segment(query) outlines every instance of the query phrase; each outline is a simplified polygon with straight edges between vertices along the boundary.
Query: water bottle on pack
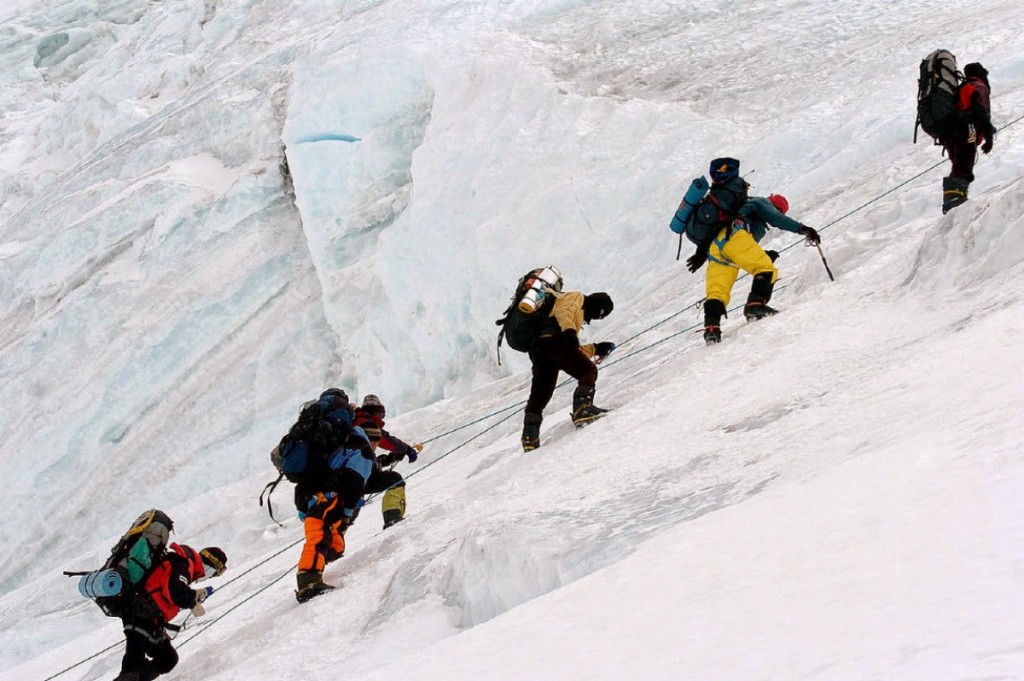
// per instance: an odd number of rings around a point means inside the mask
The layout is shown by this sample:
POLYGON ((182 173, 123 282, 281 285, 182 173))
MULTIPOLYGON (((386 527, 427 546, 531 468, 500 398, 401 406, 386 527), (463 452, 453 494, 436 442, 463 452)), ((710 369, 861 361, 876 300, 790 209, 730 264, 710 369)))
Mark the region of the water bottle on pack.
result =
POLYGON ((562 278, 559 270, 554 266, 548 266, 531 272, 524 284, 527 289, 518 304, 518 308, 521 312, 529 314, 540 308, 550 291, 561 291, 562 278))

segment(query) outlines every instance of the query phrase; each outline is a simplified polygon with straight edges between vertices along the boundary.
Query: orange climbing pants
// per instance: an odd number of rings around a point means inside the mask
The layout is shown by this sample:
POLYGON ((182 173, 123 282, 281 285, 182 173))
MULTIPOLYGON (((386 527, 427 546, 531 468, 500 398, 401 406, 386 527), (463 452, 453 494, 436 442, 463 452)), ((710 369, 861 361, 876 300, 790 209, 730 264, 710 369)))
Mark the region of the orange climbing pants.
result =
POLYGON ((314 497, 315 503, 307 512, 304 521, 305 542, 298 565, 299 571, 322 571, 325 565, 341 557, 345 549, 345 543, 341 528, 343 517, 340 507, 340 497, 334 496, 328 498, 321 492, 314 497))

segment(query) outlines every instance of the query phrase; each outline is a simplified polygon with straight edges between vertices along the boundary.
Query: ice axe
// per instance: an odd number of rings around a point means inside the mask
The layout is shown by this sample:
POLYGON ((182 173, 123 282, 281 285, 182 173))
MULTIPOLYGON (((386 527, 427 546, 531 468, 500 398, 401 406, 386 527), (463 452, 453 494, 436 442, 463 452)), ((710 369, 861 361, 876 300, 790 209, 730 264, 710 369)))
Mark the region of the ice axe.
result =
POLYGON ((834 282, 834 277, 831 271, 824 254, 819 242, 818 244, 815 244, 827 273, 830 280, 834 282))

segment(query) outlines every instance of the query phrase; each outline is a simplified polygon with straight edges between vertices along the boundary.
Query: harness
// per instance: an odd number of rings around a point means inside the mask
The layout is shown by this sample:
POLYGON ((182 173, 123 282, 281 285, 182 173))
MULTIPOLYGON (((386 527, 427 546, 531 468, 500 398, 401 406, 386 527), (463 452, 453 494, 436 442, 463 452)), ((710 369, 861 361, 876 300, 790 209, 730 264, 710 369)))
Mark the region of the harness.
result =
POLYGON ((749 223, 741 218, 737 218, 727 227, 723 228, 712 242, 717 248, 718 256, 716 257, 709 248, 708 252, 708 260, 724 266, 737 267, 737 265, 724 256, 724 248, 726 244, 737 231, 746 231, 752 234, 749 223))

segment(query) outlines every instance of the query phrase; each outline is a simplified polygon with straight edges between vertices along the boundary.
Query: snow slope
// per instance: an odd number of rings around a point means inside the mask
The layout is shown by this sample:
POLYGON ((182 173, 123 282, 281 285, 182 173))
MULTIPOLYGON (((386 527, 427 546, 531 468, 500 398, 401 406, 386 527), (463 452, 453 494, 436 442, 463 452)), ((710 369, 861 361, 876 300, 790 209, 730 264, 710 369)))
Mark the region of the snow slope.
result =
MULTIPOLYGON (((371 678, 1017 678, 1024 675, 1020 628, 1022 347, 1023 47, 1017 3, 770 2, 733 6, 709 2, 304 2, 21 2, 5 5, 0 58, 0 286, 0 468, 5 484, 0 563, 0 679, 46 679, 118 642, 121 633, 58 570, 98 565, 121 529, 147 506, 171 511, 182 542, 223 545, 232 565, 204 620, 180 634, 178 679, 288 678, 330 671, 371 678), (384 396, 393 433, 429 443, 419 463, 399 467, 409 479, 409 519, 383 534, 372 505, 348 535, 349 553, 325 573, 342 590, 299 608, 291 596, 300 524, 274 525, 254 500, 270 473, 266 455, 306 399, 328 385, 384 396), (756 193, 785 192, 796 218, 820 229, 836 281, 829 282, 816 252, 775 233, 766 244, 784 250, 776 302, 784 314, 750 327, 733 314, 722 346, 706 349, 694 333, 704 280, 680 267, 667 223, 688 181, 722 153, 740 157, 756 193), (621 344, 600 374, 598 401, 616 412, 578 433, 568 423, 569 388, 555 393, 537 452, 522 455, 517 434, 529 378, 526 358, 508 350, 494 363, 494 324, 518 275, 543 263, 559 264, 571 289, 610 291, 617 310, 585 335, 621 344), (980 161, 970 203, 941 217, 937 149, 910 143, 917 61, 939 46, 990 68, 997 150, 980 161)), ((117 646, 56 678, 113 678, 119 668, 117 646)), ((278 490, 275 507, 287 515, 289 491, 278 490)), ((742 303, 749 280, 739 280, 733 303, 742 303)))

